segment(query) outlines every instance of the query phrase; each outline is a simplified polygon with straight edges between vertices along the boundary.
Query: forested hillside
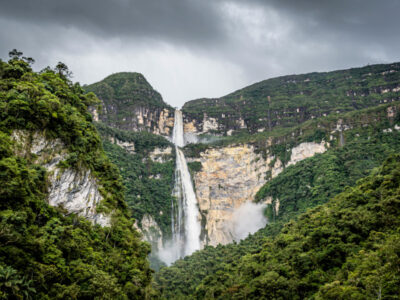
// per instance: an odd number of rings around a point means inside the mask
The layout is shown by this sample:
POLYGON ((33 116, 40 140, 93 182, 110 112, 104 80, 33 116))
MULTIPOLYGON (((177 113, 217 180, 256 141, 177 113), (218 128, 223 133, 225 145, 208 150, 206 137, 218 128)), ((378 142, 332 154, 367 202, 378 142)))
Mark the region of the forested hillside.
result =
POLYGON ((0 299, 92 299, 96 298, 121 299, 142 299, 150 293, 151 272, 147 259, 150 247, 143 242, 135 229, 125 202, 122 181, 117 169, 104 153, 99 136, 86 107, 99 102, 93 93, 85 94, 79 84, 70 81, 68 68, 60 62, 55 69, 46 68, 39 73, 33 72, 30 65, 33 61, 14 49, 8 63, 0 61, 0 250, 0 299), (53 173, 47 167, 56 159, 63 157, 64 152, 67 158, 58 162, 55 169, 86 174, 84 178, 94 176, 92 187, 99 183, 100 202, 96 211, 110 217, 110 225, 103 227, 94 224, 62 207, 53 207, 48 204, 48 188, 54 186, 54 182, 50 182, 53 173), (43 143, 35 147, 42 150, 44 142, 62 146, 62 153, 38 153, 29 142, 19 147, 16 138, 22 132, 34 142, 34 136, 40 136, 43 143))
POLYGON ((396 299, 399 295, 400 277, 398 267, 400 263, 399 250, 399 226, 400 156, 394 154, 380 167, 374 170, 372 175, 362 180, 353 188, 349 188, 323 205, 309 211, 299 217, 297 221, 288 222, 277 235, 275 228, 279 223, 260 232, 239 244, 206 249, 175 263, 173 267, 162 269, 156 278, 156 286, 166 298, 183 299, 302 299, 307 298, 326 299, 396 299), (258 234, 262 234, 267 238, 257 239, 258 234), (258 242, 258 246, 253 242, 255 238, 258 242))
MULTIPOLYGON (((206 151, 233 147, 250 152, 251 157, 268 165, 258 176, 264 176, 254 200, 266 204, 265 214, 270 224, 240 242, 203 249, 160 270, 153 279, 148 256, 157 270, 162 264, 143 238, 160 251, 171 236, 171 212, 175 174, 175 147, 166 139, 173 127, 173 112, 139 73, 120 73, 112 75, 101 82, 84 88, 70 80, 68 68, 62 63, 37 73, 30 68, 33 61, 15 50, 11 52, 9 62, 0 62, 0 299, 147 299, 152 298, 187 299, 397 299, 400 294, 399 250, 400 176, 400 143, 399 64, 381 65, 322 74, 316 73, 271 79, 249 87, 217 100, 196 101, 185 105, 185 121, 204 120, 193 125, 202 126, 214 118, 219 125, 207 133, 225 135, 216 140, 187 145, 184 149, 194 181, 202 169, 206 151), (324 148, 293 162, 293 148, 308 143, 324 148), (59 199, 53 193, 61 193, 64 199, 59 199), (68 185, 64 182, 66 174, 70 177, 68 185), (228 130, 238 131, 227 137, 228 130), (271 169, 280 171, 273 176, 271 169), (84 207, 75 204, 78 199, 84 207)), ((226 192, 220 187, 211 194, 209 202, 226 192)), ((220 165, 211 163, 207 166, 211 172, 220 165)), ((204 182, 207 190, 215 188, 204 182)), ((222 151, 212 154, 219 158, 222 151)), ((225 170, 220 173, 222 183, 225 170)))
POLYGON ((150 214, 159 225, 163 233, 167 236, 171 233, 171 214, 172 192, 174 184, 174 178, 175 158, 171 145, 164 137, 145 132, 128 132, 108 127, 98 122, 96 125, 103 140, 103 146, 109 158, 119 169, 122 176, 125 187, 125 199, 128 205, 132 210, 133 217, 140 223, 145 214, 150 214), (134 144, 134 151, 128 151, 119 145, 120 142, 134 144), (156 156, 152 154, 155 149, 167 149, 172 151, 167 154, 160 154, 156 156))
POLYGON ((118 168, 122 177, 125 189, 125 200, 132 213, 132 217, 136 220, 136 224, 142 232, 145 239, 152 245, 152 252, 149 257, 152 268, 158 270, 161 265, 166 265, 161 263, 157 256, 157 252, 167 240, 171 239, 171 207, 175 200, 173 192, 175 177, 174 173, 175 169, 175 150, 170 142, 163 137, 146 132, 132 132, 115 129, 101 123, 96 123, 96 126, 102 138, 103 146, 106 153, 110 159, 118 168))
POLYGON ((399 99, 400 95, 400 63, 382 65, 376 65, 324 73, 312 73, 300 75, 291 75, 268 79, 241 89, 221 98, 211 99, 201 99, 189 101, 182 107, 187 122, 193 122, 199 132, 204 131, 203 120, 208 120, 215 125, 209 133, 220 134, 230 134, 242 131, 253 133, 271 130, 276 127, 290 127, 301 123, 307 120, 335 113, 341 113, 373 106, 399 99))
POLYGON ((88 92, 94 92, 101 101, 101 105, 89 107, 97 121, 101 121, 112 127, 125 130, 136 131, 147 131, 168 136, 173 127, 173 111, 172 107, 164 102, 161 96, 147 81, 143 75, 139 73, 122 72, 110 75, 101 81, 93 84, 84 86, 84 89, 88 92))
POLYGON ((398 153, 400 147, 399 116, 397 103, 393 103, 349 113, 316 119, 307 122, 286 132, 278 131, 270 136, 272 147, 266 147, 267 133, 250 136, 236 137, 205 145, 187 145, 187 151, 189 155, 194 156, 205 147, 221 147, 227 143, 253 143, 260 152, 270 151, 283 161, 287 161, 288 149, 301 142, 327 140, 334 137, 330 142, 330 146, 327 151, 287 167, 276 177, 269 180, 257 194, 255 200, 261 202, 268 201, 266 213, 271 223, 253 235, 238 244, 232 244, 224 246, 209 247, 175 263, 172 267, 166 268, 156 275, 156 281, 162 288, 168 299, 172 294, 180 295, 184 298, 193 295, 205 278, 219 272, 226 273, 235 266, 242 256, 260 251, 266 237, 276 235, 285 223, 296 218, 301 213, 318 205, 326 203, 328 200, 344 190, 346 186, 352 186, 360 179, 369 174, 373 168, 378 167, 389 155, 398 153), (341 127, 337 129, 339 119, 341 127))

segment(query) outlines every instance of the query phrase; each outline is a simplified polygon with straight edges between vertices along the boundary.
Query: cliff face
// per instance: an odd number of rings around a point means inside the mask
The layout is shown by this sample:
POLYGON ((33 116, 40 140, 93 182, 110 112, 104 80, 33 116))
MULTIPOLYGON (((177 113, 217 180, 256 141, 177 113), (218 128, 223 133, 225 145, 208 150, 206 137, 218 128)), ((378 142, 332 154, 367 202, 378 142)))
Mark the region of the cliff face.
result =
MULTIPOLYGON (((201 171, 195 173, 194 178, 197 199, 203 220, 205 234, 202 243, 211 245, 226 244, 233 241, 234 237, 230 226, 234 210, 247 201, 252 201, 255 195, 267 180, 267 172, 270 172, 272 178, 278 175, 283 169, 283 165, 281 161, 273 156, 268 156, 264 159, 260 153, 256 153, 253 145, 246 144, 210 149, 200 153, 200 158, 190 160, 201 162, 201 171)), ((291 158, 287 165, 291 165, 315 154, 324 152, 327 148, 326 142, 319 143, 303 143, 293 148, 291 158)))
POLYGON ((90 170, 83 168, 79 170, 71 168, 60 168, 59 163, 66 159, 69 154, 65 146, 60 139, 51 140, 46 138, 43 132, 33 132, 18 130, 12 132, 12 139, 16 142, 15 153, 19 156, 33 159, 33 162, 42 166, 48 171, 48 203, 56 207, 61 206, 70 213, 75 213, 88 219, 94 223, 103 226, 110 226, 110 216, 97 212, 97 208, 103 199, 99 191, 100 187, 90 170))
POLYGON ((86 91, 95 93, 101 101, 101 106, 97 107, 91 107, 90 110, 95 121, 100 121, 112 127, 124 130, 135 131, 146 131, 160 135, 169 136, 172 132, 174 117, 173 115, 174 111, 169 105, 164 102, 160 94, 152 88, 142 74, 136 73, 116 73, 99 82, 84 87, 86 91))
POLYGON ((172 133, 174 122, 174 111, 164 108, 151 108, 143 106, 137 106, 130 109, 128 115, 117 121, 115 117, 120 114, 122 109, 124 113, 126 113, 124 108, 120 108, 117 104, 107 101, 103 101, 103 110, 99 113, 96 108, 92 108, 91 110, 94 120, 103 122, 112 127, 124 130, 133 131, 147 131, 156 134, 166 136, 170 136, 172 133))

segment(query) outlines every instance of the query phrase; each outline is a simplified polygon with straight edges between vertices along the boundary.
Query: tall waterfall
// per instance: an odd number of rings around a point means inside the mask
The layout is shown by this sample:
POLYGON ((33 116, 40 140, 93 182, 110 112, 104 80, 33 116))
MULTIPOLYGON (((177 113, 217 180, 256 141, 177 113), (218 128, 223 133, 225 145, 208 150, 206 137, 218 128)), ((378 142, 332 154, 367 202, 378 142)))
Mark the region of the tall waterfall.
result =
POLYGON ((174 257, 176 259, 189 255, 200 248, 200 237, 201 227, 198 218, 198 211, 197 202, 186 160, 184 155, 179 147, 183 147, 185 145, 183 129, 182 112, 176 109, 175 114, 174 126, 172 140, 175 145, 176 153, 175 185, 174 190, 174 194, 177 198, 177 202, 172 204, 172 230, 175 253, 171 253, 174 257))

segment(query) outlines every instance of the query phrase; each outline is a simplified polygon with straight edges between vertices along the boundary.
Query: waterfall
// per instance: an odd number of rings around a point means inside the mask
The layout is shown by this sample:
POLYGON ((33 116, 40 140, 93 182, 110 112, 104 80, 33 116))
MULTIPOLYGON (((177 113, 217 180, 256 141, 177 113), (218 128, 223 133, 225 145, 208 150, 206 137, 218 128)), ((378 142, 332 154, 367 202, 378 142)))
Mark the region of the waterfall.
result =
POLYGON ((176 109, 175 114, 174 126, 172 140, 175 145, 176 153, 175 185, 174 190, 174 194, 177 200, 176 203, 172 203, 172 237, 174 245, 172 256, 176 259, 189 255, 200 248, 200 224, 198 218, 198 211, 197 202, 186 160, 182 150, 178 147, 182 147, 185 145, 183 129, 182 112, 176 109))

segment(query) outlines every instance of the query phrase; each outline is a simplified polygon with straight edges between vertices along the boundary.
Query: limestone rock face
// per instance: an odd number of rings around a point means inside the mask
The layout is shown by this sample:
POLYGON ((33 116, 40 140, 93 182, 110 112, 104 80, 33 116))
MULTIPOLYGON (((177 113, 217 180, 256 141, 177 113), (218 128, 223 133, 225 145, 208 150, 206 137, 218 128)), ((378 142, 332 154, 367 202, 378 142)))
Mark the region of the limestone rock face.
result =
POLYGON ((129 153, 131 154, 135 154, 135 144, 132 142, 122 141, 114 137, 110 137, 109 139, 111 143, 115 144, 119 146, 125 150, 129 153))
POLYGON ((195 119, 190 119, 185 116, 186 115, 183 116, 184 120, 184 132, 185 134, 194 135, 198 135, 208 133, 214 131, 220 131, 221 127, 216 118, 210 117, 205 113, 203 115, 203 120, 199 121, 195 119))
POLYGON ((216 118, 208 117, 207 114, 204 114, 203 125, 202 133, 206 133, 212 130, 218 130, 219 126, 216 118))
POLYGON ((93 117, 96 121, 101 121, 110 126, 118 129, 132 131, 147 131, 158 135, 171 136, 174 123, 174 112, 168 109, 144 107, 145 106, 138 106, 132 109, 126 116, 121 119, 118 115, 121 113, 118 106, 111 103, 107 104, 107 105, 103 103, 103 110, 100 115, 95 109, 89 109, 93 117))
MULTIPOLYGON (((233 234, 230 227, 226 224, 232 224, 232 217, 234 210, 247 201, 252 201, 258 191, 267 181, 267 172, 270 172, 272 178, 276 177, 285 167, 279 159, 272 156, 267 156, 265 160, 261 154, 256 153, 253 145, 244 144, 225 147, 208 149, 204 152, 200 153, 200 158, 195 160, 200 161, 202 166, 201 171, 194 174, 194 180, 197 200, 205 228, 204 227, 205 234, 202 243, 212 245, 225 244, 233 241, 233 234)), ((292 165, 317 153, 321 153, 326 151, 326 142, 319 143, 303 143, 293 148, 290 161, 286 165, 292 165)), ((278 212, 279 208, 279 201, 278 201, 275 208, 278 212)))
POLYGON ((268 168, 267 165, 260 155, 254 153, 253 146, 244 145, 242 146, 234 146, 217 149, 209 149, 202 153, 200 160, 203 169, 195 174, 194 179, 196 190, 196 194, 201 214, 205 217, 206 221, 205 229, 207 237, 203 242, 212 245, 231 243, 233 236, 226 224, 230 223, 234 209, 238 207, 244 202, 252 200, 259 189, 265 182, 265 174, 268 168))
POLYGON ((312 156, 317 153, 322 153, 326 151, 325 143, 323 140, 323 142, 319 144, 314 142, 310 142, 302 143, 292 149, 291 158, 287 165, 289 165, 287 166, 293 165, 300 161, 304 159, 312 156))
POLYGON ((149 158, 155 162, 163 163, 172 159, 171 155, 172 153, 172 147, 160 148, 156 147, 153 151, 149 153, 149 158))
POLYGON ((12 134, 13 140, 16 141, 15 151, 17 155, 34 159, 34 162, 41 165, 47 169, 49 185, 48 186, 48 201, 51 206, 61 206, 71 213, 75 213, 88 219, 94 223, 103 226, 110 226, 111 217, 102 213, 97 213, 97 207, 103 199, 99 191, 99 186, 95 178, 88 169, 82 169, 78 171, 72 168, 62 169, 58 167, 58 163, 67 158, 68 152, 65 146, 60 139, 51 140, 46 138, 44 134, 40 132, 33 132, 19 130, 15 130, 12 134))
POLYGON ((152 249, 162 249, 163 243, 163 237, 161 229, 151 215, 147 214, 145 214, 142 219, 141 222, 141 228, 137 229, 142 233, 145 240, 149 242, 152 246, 152 249))

